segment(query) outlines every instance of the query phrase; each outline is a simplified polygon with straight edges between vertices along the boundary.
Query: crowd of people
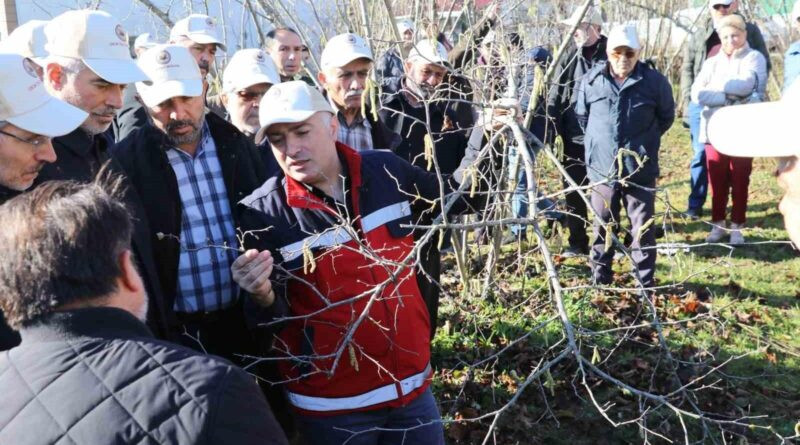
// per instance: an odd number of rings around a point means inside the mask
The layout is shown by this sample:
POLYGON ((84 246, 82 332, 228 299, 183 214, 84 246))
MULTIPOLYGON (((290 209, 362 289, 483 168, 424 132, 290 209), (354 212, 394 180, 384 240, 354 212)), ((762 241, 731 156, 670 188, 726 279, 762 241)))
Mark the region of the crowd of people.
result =
MULTIPOLYGON (((567 192, 561 209, 542 197, 536 204, 546 216, 562 220, 570 232, 564 257, 588 257, 594 284, 611 285, 616 243, 608 243, 624 206, 631 224, 632 275, 643 288, 655 287, 656 235, 653 225, 661 139, 682 109, 692 134, 691 194, 686 216, 700 219, 708 184, 712 195, 710 242, 744 243, 749 176, 754 156, 780 156, 779 179, 787 193, 781 205, 792 240, 799 242, 800 181, 795 164, 800 149, 784 123, 800 96, 800 88, 788 86, 800 74, 797 44, 787 51, 784 100, 764 102, 770 56, 758 28, 737 13, 738 0, 710 0, 708 25, 700 27, 687 44, 677 108, 668 79, 640 56, 643 45, 634 26, 618 25, 605 34, 600 8, 578 9, 562 26, 574 30, 570 47, 555 61, 545 47, 527 48, 520 35, 501 33, 495 15, 487 14, 455 45, 434 31, 425 39, 409 19, 397 23, 401 41, 377 58, 365 36, 345 32, 326 41, 315 78, 305 66, 310 50, 296 30, 280 26, 267 33, 265 47, 236 50, 214 83, 217 54, 228 50, 214 18, 195 13, 176 22, 165 43, 142 33, 129 48, 127 31, 114 16, 95 10, 68 11, 50 20, 26 22, 0 43, 0 231, 0 390, 0 443, 187 443, 442 444, 444 440, 440 413, 431 388, 430 344, 437 326, 442 250, 447 240, 418 229, 446 217, 481 212, 487 206, 487 190, 505 185, 492 175, 504 161, 497 134, 519 134, 509 158, 561 138, 567 192), (755 120, 769 126, 771 137, 763 141, 747 133, 755 120), (539 92, 535 84, 550 63, 556 63, 552 83, 539 92), (474 80, 464 75, 464 66, 479 66, 486 75, 474 80), (522 69, 508 70, 510 50, 522 57, 522 69), (530 107, 535 115, 525 129, 522 112, 530 107), (725 221, 729 194, 733 202, 730 228, 725 221)), ((526 218, 529 192, 536 192, 520 168, 513 207, 516 218, 526 218)), ((515 224, 512 239, 524 237, 524 224, 515 224)), ((800 1, 791 18, 800 27, 800 1)))

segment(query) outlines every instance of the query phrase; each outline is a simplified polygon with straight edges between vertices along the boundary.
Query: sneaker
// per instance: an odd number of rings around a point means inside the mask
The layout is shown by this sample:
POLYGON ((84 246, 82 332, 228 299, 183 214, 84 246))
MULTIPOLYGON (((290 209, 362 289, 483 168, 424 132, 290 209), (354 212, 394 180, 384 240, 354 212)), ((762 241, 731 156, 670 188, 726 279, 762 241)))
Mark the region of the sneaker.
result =
POLYGON ((745 244, 745 240, 741 230, 743 227, 743 225, 732 223, 731 226, 729 245, 741 245, 745 244))
POLYGON ((561 257, 567 259, 572 258, 583 257, 588 255, 589 251, 588 247, 577 247, 569 246, 563 253, 562 251, 561 257))
POLYGON ((712 224, 712 229, 709 235, 706 237, 705 242, 710 243, 715 243, 719 242, 729 234, 726 228, 726 221, 715 221, 710 224, 712 224))
POLYGON ((697 220, 701 218, 703 214, 703 209, 701 208, 689 208, 685 213, 686 216, 691 220, 697 220))

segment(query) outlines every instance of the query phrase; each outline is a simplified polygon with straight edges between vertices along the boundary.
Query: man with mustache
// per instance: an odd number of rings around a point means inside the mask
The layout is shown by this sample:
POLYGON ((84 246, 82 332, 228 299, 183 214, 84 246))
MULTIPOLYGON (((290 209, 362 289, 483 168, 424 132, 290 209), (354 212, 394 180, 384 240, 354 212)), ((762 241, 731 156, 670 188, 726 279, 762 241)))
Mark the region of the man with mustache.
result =
POLYGON ((137 88, 152 122, 132 133, 112 149, 115 160, 120 164, 132 190, 141 200, 143 215, 134 215, 148 222, 152 261, 157 271, 169 331, 175 339, 186 346, 242 363, 237 354, 253 353, 253 343, 244 323, 238 286, 232 281, 230 268, 238 253, 236 204, 266 180, 265 167, 253 143, 232 125, 213 113, 205 113, 203 76, 192 53, 184 46, 171 44, 156 46, 142 55, 138 65, 152 80, 151 84, 137 83, 137 88))
MULTIPOLYGON (((74 130, 88 117, 87 113, 49 95, 46 91, 37 75, 34 61, 16 54, 0 54, 0 204, 30 188, 42 168, 57 158, 50 138, 64 135, 74 130)), ((19 343, 19 336, 5 323, 2 311, 0 311, 0 351, 8 350, 19 343)))
POLYGON ((591 196, 592 209, 597 216, 594 222, 594 241, 591 251, 591 265, 595 284, 608 285, 613 281, 612 262, 616 246, 606 244, 607 228, 620 225, 620 208, 625 203, 633 240, 631 246, 636 284, 648 288, 654 286, 656 258, 655 231, 649 227, 654 214, 656 178, 659 174, 659 152, 661 136, 671 127, 675 116, 675 107, 670 84, 663 75, 638 60, 641 47, 635 27, 620 25, 610 31, 607 44, 608 61, 599 63, 586 74, 578 91, 575 112, 579 123, 585 134, 584 142, 588 176, 593 186, 591 196))
POLYGON ((372 106, 370 97, 365 97, 367 83, 373 64, 373 56, 365 40, 356 34, 346 33, 331 38, 321 54, 321 70, 318 75, 318 80, 324 89, 328 99, 336 113, 339 124, 338 141, 343 143, 358 151, 373 149, 396 149, 401 143, 401 137, 389 130, 381 120, 377 119, 372 106), (362 101, 366 101, 364 108, 364 114, 362 114, 362 101))
POLYGON ((224 70, 223 77, 222 91, 219 97, 226 110, 230 122, 252 140, 260 127, 259 122, 259 108, 262 98, 272 85, 280 83, 280 79, 274 64, 269 56, 262 49, 243 49, 235 53, 224 70))
POLYGON ((37 184, 51 179, 64 179, 86 181, 93 179, 100 168, 109 158, 108 149, 109 141, 105 133, 111 125, 116 112, 122 105, 123 90, 128 83, 147 80, 147 76, 139 69, 131 57, 128 45, 128 36, 117 20, 106 12, 89 10, 78 10, 64 13, 51 20, 45 28, 48 56, 45 63, 44 84, 49 93, 89 113, 88 117, 79 128, 68 134, 54 139, 53 144, 58 160, 45 166, 37 179, 37 184))
MULTIPOLYGON (((188 48, 195 59, 202 75, 204 90, 203 98, 208 90, 208 85, 207 77, 211 70, 218 50, 226 51, 226 46, 222 40, 215 20, 207 15, 199 14, 192 14, 176 23, 170 31, 169 43, 177 44, 188 48)), ((135 130, 150 123, 148 113, 144 110, 135 85, 129 85, 130 90, 126 92, 123 106, 116 116, 114 130, 114 136, 115 142, 119 142, 135 130)), ((225 113, 220 104, 215 102, 208 104, 215 113, 222 117, 225 113)))

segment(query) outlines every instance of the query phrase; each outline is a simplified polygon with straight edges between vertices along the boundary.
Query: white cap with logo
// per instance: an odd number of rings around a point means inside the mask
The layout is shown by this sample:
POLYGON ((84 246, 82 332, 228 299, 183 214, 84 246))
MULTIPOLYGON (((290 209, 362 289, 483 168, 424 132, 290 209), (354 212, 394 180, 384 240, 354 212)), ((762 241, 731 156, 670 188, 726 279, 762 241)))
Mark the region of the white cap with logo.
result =
POLYGON ((143 71, 150 77, 151 82, 140 82, 136 84, 140 97, 146 106, 153 107, 165 101, 177 96, 196 97, 202 95, 203 89, 201 72, 194 58, 188 49, 182 46, 173 44, 160 44, 143 53, 138 62, 143 71))
POLYGON ((582 18, 580 16, 581 8, 577 8, 569 18, 561 21, 562 24, 569 26, 574 26, 579 23, 587 23, 593 25, 601 26, 603 23, 602 15, 600 9, 594 6, 590 6, 586 11, 582 18))
POLYGON ((45 48, 47 40, 44 29, 48 22, 43 20, 31 20, 16 28, 7 38, 0 42, 0 52, 15 53, 29 58, 38 64, 43 66, 46 58, 48 54, 45 48))
POLYGON ((631 25, 618 25, 611 30, 608 37, 607 48, 614 49, 625 46, 635 50, 641 49, 641 45, 638 36, 636 28, 631 25))
POLYGON ((139 35, 134 41, 134 49, 149 49, 159 44, 152 37, 150 33, 145 32, 139 35))
POLYGON ((333 37, 328 42, 322 52, 320 65, 323 70, 342 67, 356 59, 365 58, 374 61, 372 53, 367 43, 362 37, 352 33, 344 33, 333 37))
POLYGON ((265 94, 260 103, 259 112, 259 120, 262 127, 256 137, 256 141, 262 141, 269 126, 280 123, 295 123, 304 121, 317 112, 324 111, 334 113, 329 101, 315 88, 302 81, 290 81, 275 85, 265 94))
POLYGON ((6 121, 26 131, 36 134, 51 137, 61 136, 70 133, 83 123, 88 116, 86 112, 48 94, 37 75, 32 61, 18 54, 5 53, 0 55, 0 121, 6 121))
POLYGON ((413 22, 409 19, 404 19, 397 22, 397 26, 398 30, 401 35, 401 36, 406 32, 410 30, 411 32, 415 31, 415 27, 413 22))
POLYGON ((797 111, 800 107, 800 81, 796 81, 785 91, 780 101, 723 107, 714 113, 708 123, 708 136, 711 143, 716 150, 727 155, 741 157, 782 157, 800 155, 800 139, 795 132, 797 111))
POLYGON ((90 10, 78 10, 65 12, 51 20, 44 29, 47 39, 46 49, 50 56, 60 56, 82 60, 84 64, 103 79, 114 84, 125 84, 146 80, 147 76, 139 69, 130 54, 127 34, 119 22, 112 16, 106 12, 90 10))
POLYGON ((222 41, 220 37, 216 22, 213 18, 202 14, 192 14, 187 17, 176 22, 170 32, 170 40, 174 41, 183 36, 184 36, 197 43, 204 44, 215 44, 224 51, 227 51, 226 46, 222 41))
POLYGON ((731 5, 734 1, 735 0, 709 0, 709 7, 712 8, 716 5, 723 5, 727 6, 731 5))
POLYGON ((444 65, 448 63, 447 52, 444 46, 438 41, 430 39, 426 39, 418 42, 412 47, 407 58, 409 60, 421 59, 429 63, 444 65))
POLYGON ((280 83, 280 77, 273 61, 262 49, 243 49, 236 52, 231 58, 223 73, 223 92, 234 92, 261 83, 266 83, 274 85, 280 83))

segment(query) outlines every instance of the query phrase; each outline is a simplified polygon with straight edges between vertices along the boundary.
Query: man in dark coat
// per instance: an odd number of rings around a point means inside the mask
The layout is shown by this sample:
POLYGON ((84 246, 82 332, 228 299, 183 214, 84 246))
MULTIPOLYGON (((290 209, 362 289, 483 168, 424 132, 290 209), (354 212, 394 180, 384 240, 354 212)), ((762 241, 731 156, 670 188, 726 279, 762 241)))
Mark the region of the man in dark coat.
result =
POLYGON ((143 321, 147 311, 147 298, 130 249, 132 224, 129 213, 115 191, 120 182, 107 184, 52 181, 6 203, 0 210, 0 255, 5 259, 0 267, 0 304, 12 326, 21 330, 22 345, 0 354, 0 392, 4 397, 0 409, 0 444, 49 444, 65 442, 87 444, 140 443, 221 444, 287 444, 286 439, 275 421, 252 376, 224 360, 153 338, 143 321))
MULTIPOLYGON (((560 59, 554 74, 555 83, 549 88, 547 102, 547 113, 554 122, 556 133, 562 138, 563 144, 562 164, 572 179, 579 185, 588 185, 584 150, 584 133, 577 120, 575 112, 575 105, 578 95, 578 90, 584 77, 594 66, 607 59, 606 52, 607 38, 601 34, 602 17, 598 8, 590 7, 582 18, 573 36, 573 44, 560 59)), ((588 254, 589 241, 586 227, 587 217, 587 207, 580 192, 574 191, 566 194, 565 198, 568 211, 567 224, 569 230, 568 247, 562 256, 569 257, 588 254)), ((571 18, 562 23, 567 26, 572 26, 579 20, 580 7, 571 18)), ((572 187, 565 178, 563 182, 565 187, 572 187)))
POLYGON ((141 128, 113 147, 112 153, 142 205, 140 219, 148 221, 151 252, 145 260, 155 264, 169 330, 184 345, 239 361, 236 353, 251 353, 255 347, 244 323, 238 289, 231 279, 230 265, 238 255, 238 216, 234 211, 236 203, 262 184, 266 177, 265 166, 253 143, 232 125, 211 113, 205 114, 201 73, 189 50, 179 45, 159 45, 143 55, 139 63, 152 79, 150 86, 138 82, 137 87, 154 124, 141 128))
MULTIPOLYGON (((50 138, 68 133, 78 127, 88 116, 85 112, 49 95, 36 74, 34 64, 31 60, 15 54, 1 54, 0 59, 0 205, 16 196, 30 187, 43 166, 56 161, 56 155, 50 138), (53 119, 54 114, 60 118, 53 119)), ((20 338, 5 322, 3 313, 0 309, 0 351, 5 351, 19 344, 20 338)))
POLYGON ((675 110, 671 87, 664 76, 638 60, 640 44, 634 27, 619 26, 611 31, 608 43, 609 62, 599 64, 586 75, 579 90, 575 111, 584 132, 588 175, 593 185, 591 204, 598 219, 594 223, 595 239, 591 253, 594 282, 605 285, 612 283, 612 263, 615 247, 606 248, 607 227, 618 224, 621 201, 626 204, 633 240, 631 245, 635 276, 644 287, 653 287, 656 261, 655 234, 649 227, 654 214, 656 177, 660 174, 658 160, 661 137, 673 123, 675 110))

